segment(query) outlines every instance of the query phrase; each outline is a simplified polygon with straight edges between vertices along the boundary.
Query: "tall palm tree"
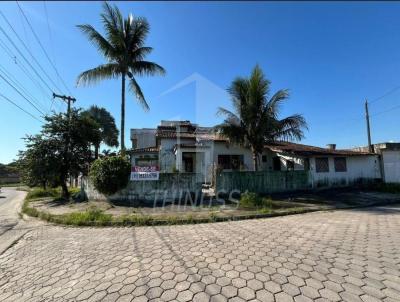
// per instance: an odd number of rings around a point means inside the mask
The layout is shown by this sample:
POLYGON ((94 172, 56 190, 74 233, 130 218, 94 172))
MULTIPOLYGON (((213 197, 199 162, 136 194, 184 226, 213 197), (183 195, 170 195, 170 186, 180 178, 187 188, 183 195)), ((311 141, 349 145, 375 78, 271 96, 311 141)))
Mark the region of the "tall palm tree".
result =
POLYGON ((121 138, 121 149, 124 153, 125 147, 124 135, 125 131, 125 100, 126 78, 128 78, 128 85, 130 90, 135 94, 137 99, 146 111, 149 107, 141 89, 135 78, 136 75, 148 75, 165 74, 164 68, 154 62, 146 61, 145 57, 152 52, 152 48, 143 45, 149 32, 149 25, 146 19, 142 17, 134 17, 131 13, 125 20, 117 7, 104 2, 101 17, 105 33, 105 37, 101 34, 92 26, 88 24, 77 26, 87 37, 90 41, 106 59, 106 63, 89 70, 83 72, 78 76, 77 85, 83 85, 94 84, 101 80, 121 77, 121 138))
POLYGON ((234 110, 233 112, 220 107, 217 114, 225 116, 224 122, 216 126, 216 130, 224 136, 228 138, 233 142, 243 146, 251 148, 253 156, 255 170, 258 170, 258 159, 263 150, 265 143, 280 140, 299 140, 304 137, 303 129, 307 129, 307 125, 303 116, 298 114, 292 115, 279 120, 279 109, 283 102, 288 99, 289 95, 288 90, 279 90, 270 99, 270 81, 266 79, 258 64, 253 70, 249 78, 237 77, 228 89, 230 95, 234 110))
POLYGON ((100 144, 103 143, 110 147, 118 147, 118 138, 119 132, 115 124, 115 120, 113 116, 104 108, 96 106, 97 105, 93 105, 87 110, 81 113, 89 117, 94 120, 97 124, 99 128, 100 132, 100 136, 98 141, 94 143, 95 151, 95 158, 97 159, 99 155, 100 144))

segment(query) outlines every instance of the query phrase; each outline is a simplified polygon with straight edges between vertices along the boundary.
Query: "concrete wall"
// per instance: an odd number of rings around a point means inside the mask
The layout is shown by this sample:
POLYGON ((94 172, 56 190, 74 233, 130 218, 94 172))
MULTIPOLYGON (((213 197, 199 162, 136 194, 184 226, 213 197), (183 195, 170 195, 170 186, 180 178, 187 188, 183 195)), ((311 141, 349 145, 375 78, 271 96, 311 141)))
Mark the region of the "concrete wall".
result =
POLYGON ((382 150, 382 157, 384 174, 384 178, 385 182, 390 183, 400 183, 400 151, 394 150, 388 151, 390 150, 382 150))
POLYGON ((141 202, 152 204, 156 202, 170 201, 179 199, 184 200, 192 195, 200 197, 201 195, 202 184, 198 181, 199 177, 194 173, 160 173, 160 177, 158 181, 130 181, 127 187, 113 195, 107 197, 99 193, 88 180, 87 178, 82 179, 82 188, 88 199, 97 200, 101 200, 120 201, 133 203, 133 204, 141 202))
POLYGON ((381 178, 379 163, 379 159, 377 155, 373 155, 369 156, 347 156, 346 158, 347 172, 335 172, 334 163, 334 158, 339 156, 328 156, 329 166, 329 172, 316 172, 315 163, 315 157, 310 158, 310 162, 311 182, 314 187, 345 185, 349 185, 361 180, 372 180, 381 178))

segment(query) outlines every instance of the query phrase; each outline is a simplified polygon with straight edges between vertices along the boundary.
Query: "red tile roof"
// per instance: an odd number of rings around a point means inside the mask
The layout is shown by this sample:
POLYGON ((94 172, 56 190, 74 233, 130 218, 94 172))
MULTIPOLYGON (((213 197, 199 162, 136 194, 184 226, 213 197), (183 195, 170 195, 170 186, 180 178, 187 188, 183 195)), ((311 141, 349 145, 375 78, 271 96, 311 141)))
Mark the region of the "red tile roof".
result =
POLYGON ((351 156, 374 155, 374 153, 354 151, 355 150, 337 149, 331 149, 312 146, 300 144, 289 142, 274 142, 265 145, 265 148, 275 152, 291 153, 299 155, 307 156, 312 155, 334 155, 351 156))

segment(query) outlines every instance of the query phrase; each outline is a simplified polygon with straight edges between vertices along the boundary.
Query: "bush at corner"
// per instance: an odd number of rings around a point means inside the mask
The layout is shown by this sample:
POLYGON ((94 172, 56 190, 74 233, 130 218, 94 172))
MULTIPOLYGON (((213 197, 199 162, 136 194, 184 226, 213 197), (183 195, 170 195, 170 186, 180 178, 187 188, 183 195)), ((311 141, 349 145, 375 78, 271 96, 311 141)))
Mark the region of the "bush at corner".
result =
POLYGON ((107 195, 111 195, 115 193, 119 190, 125 188, 128 184, 131 167, 129 160, 120 156, 112 156, 98 159, 91 165, 89 176, 91 181, 96 189, 101 193, 107 195))

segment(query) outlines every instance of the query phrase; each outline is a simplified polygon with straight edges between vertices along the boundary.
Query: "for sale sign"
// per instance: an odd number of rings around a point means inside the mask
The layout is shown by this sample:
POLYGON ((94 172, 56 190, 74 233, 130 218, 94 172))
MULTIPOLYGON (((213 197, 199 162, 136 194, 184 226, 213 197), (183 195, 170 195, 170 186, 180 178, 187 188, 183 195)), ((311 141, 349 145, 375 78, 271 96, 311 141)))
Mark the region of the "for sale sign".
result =
POLYGON ((159 178, 159 171, 157 166, 143 166, 145 167, 138 166, 134 166, 132 167, 131 176, 131 180, 134 181, 154 180, 158 180, 159 178))

